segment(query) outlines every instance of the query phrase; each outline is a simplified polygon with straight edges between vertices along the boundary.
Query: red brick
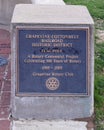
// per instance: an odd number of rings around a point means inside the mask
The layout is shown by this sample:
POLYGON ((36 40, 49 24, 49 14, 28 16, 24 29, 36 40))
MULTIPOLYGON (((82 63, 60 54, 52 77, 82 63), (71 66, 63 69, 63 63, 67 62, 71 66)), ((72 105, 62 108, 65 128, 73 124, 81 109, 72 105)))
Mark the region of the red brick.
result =
POLYGON ((0 107, 0 118, 8 118, 10 113, 10 108, 8 107, 0 107))
POLYGON ((4 72, 6 67, 7 66, 0 66, 0 74, 4 72))
POLYGON ((0 44, 5 43, 10 44, 10 36, 7 37, 9 38, 4 37, 6 38, 1 38, 0 36, 0 44))
POLYGON ((0 130, 10 130, 10 121, 8 120, 0 120, 0 130))
POLYGON ((0 73, 0 80, 3 80, 4 74, 2 73, 0 73))
POLYGON ((10 46, 10 33, 9 32, 4 30, 0 30, 0 54, 10 54, 11 51, 10 46))
POLYGON ((0 41, 3 41, 8 40, 6 41, 10 40, 10 32, 6 30, 2 29, 0 29, 0 41))
POLYGON ((7 75, 6 79, 9 80, 11 79, 11 71, 9 70, 7 74, 7 75))
POLYGON ((8 80, 4 82, 3 91, 11 91, 11 81, 8 81, 8 80))
POLYGON ((10 50, 9 49, 5 49, 4 51, 4 49, 0 49, 0 54, 10 54, 10 50))
POLYGON ((11 93, 9 92, 3 92, 1 98, 1 106, 10 105, 10 101, 11 93))
POLYGON ((10 52, 11 49, 10 48, 10 33, 8 31, 0 29, 0 54, 10 54, 11 50, 10 52))
POLYGON ((1 45, 0 43, 0 54, 10 54, 11 51, 10 46, 10 45, 6 43, 2 43, 1 45))
POLYGON ((0 92, 2 88, 2 80, 0 80, 0 92))
POLYGON ((1 71, 0 74, 2 77, 4 74, 5 70, 3 71, 1 71))

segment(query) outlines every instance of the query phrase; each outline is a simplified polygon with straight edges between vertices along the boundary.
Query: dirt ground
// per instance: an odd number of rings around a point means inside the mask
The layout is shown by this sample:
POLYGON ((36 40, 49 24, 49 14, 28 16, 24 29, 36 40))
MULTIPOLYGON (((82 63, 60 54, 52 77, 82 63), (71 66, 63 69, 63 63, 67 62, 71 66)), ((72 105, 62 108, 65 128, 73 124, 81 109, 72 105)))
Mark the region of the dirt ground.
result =
POLYGON ((94 19, 95 23, 95 27, 96 39, 97 43, 103 43, 104 41, 104 20, 98 19, 94 19))
POLYGON ((97 43, 103 43, 104 41, 104 30, 99 30, 98 28, 97 33, 97 43))

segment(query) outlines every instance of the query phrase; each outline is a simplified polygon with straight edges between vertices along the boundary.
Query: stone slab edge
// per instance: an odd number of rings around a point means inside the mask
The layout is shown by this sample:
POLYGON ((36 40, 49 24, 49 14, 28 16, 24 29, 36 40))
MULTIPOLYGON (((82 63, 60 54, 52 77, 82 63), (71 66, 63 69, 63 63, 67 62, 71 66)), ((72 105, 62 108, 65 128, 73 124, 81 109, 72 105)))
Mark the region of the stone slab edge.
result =
POLYGON ((87 24, 88 26, 88 24, 92 25, 94 24, 93 20, 90 15, 89 12, 85 6, 76 5, 78 6, 72 5, 49 5, 51 6, 46 5, 42 5, 26 4, 18 4, 17 6, 16 4, 11 22, 13 24, 18 24, 22 23, 22 24, 24 23, 29 24, 27 23, 34 24, 40 24, 38 23, 43 24, 85 24, 83 25, 87 24))
MULTIPOLYGON (((23 120, 19 121, 13 121, 11 125, 11 130, 36 130, 34 129, 39 130, 88 130, 87 127, 87 122, 78 121, 66 120, 68 121, 60 120, 46 121, 45 119, 45 121, 29 120, 23 120)), ((91 130, 94 130, 92 127, 91 130)))

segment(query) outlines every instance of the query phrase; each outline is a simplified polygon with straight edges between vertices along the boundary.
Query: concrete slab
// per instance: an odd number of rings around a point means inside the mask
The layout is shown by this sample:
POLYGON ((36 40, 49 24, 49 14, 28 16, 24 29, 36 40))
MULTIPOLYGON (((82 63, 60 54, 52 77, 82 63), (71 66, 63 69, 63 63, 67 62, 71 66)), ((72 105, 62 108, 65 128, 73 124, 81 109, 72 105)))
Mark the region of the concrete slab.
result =
POLYGON ((42 5, 26 4, 19 4, 17 5, 16 5, 13 15, 12 20, 12 24, 18 24, 22 23, 31 24, 65 24, 63 25, 68 24, 72 24, 72 25, 76 24, 78 25, 85 24, 83 25, 88 24, 94 24, 94 23, 86 7, 84 6, 80 6, 68 5, 64 6, 66 5, 49 5, 51 6, 46 5, 42 5))
POLYGON ((87 122, 73 121, 63 121, 65 120, 59 121, 32 121, 34 120, 29 121, 23 120, 25 121, 13 121, 12 126, 12 130, 87 130, 86 126, 87 124, 87 122))

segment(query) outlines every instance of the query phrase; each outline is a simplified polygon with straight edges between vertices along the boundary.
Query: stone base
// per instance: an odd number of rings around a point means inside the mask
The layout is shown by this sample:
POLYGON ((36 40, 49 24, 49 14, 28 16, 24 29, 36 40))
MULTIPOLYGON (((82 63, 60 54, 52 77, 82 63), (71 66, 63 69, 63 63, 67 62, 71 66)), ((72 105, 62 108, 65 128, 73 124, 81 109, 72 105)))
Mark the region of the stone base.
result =
MULTIPOLYGON (((12 22, 12 53, 11 63, 12 67, 11 66, 12 77, 11 84, 12 88, 12 92, 11 105, 12 110, 11 110, 13 118, 18 119, 35 119, 40 120, 40 119, 44 120, 51 119, 49 120, 61 119, 65 119, 69 120, 79 118, 91 117, 93 113, 94 107, 93 93, 94 79, 94 64, 93 35, 93 21, 86 7, 82 6, 71 6, 73 5, 67 6, 54 6, 48 6, 44 5, 44 6, 39 5, 27 4, 19 4, 21 5, 17 5, 14 11, 12 22), (18 95, 19 94, 16 90, 18 86, 18 82, 19 80, 16 75, 17 75, 18 71, 16 68, 18 63, 17 62, 17 43, 18 45, 17 39, 18 39, 16 31, 16 29, 20 26, 27 29, 29 28, 33 29, 37 28, 37 29, 41 28, 45 29, 47 28, 51 29, 54 28, 58 30, 59 29, 73 29, 77 28, 81 29, 88 28, 89 30, 90 35, 89 40, 89 59, 89 65, 88 63, 89 69, 88 68, 89 78, 89 83, 88 81, 89 95, 87 96, 85 95, 81 96, 80 94, 77 96, 74 95, 70 96, 55 96, 51 95, 45 96, 32 95, 32 92, 30 96, 25 92, 24 91, 22 96, 18 95)), ((71 69, 69 68, 68 72, 71 69)))
MULTIPOLYGON (((12 125, 10 126, 12 127, 11 130, 88 130, 87 126, 87 122, 75 121, 63 121, 65 120, 59 121, 34 121, 36 120, 32 121, 34 120, 28 121, 25 120, 21 121, 13 121, 12 125)), ((90 130, 94 130, 92 127, 90 130)))

